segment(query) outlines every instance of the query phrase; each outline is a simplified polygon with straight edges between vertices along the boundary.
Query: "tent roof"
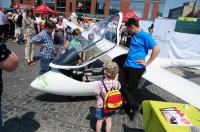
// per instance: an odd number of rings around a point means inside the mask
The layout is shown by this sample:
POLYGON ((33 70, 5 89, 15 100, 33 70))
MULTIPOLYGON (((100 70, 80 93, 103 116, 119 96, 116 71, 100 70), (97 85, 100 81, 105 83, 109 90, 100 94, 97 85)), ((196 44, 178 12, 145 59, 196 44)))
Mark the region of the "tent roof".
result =
POLYGON ((42 4, 37 7, 36 7, 34 11, 36 12, 34 13, 54 13, 54 12, 51 8, 46 5, 47 4, 42 3, 42 4))
POLYGON ((16 8, 5 8, 6 11, 12 11, 16 10, 16 8))
POLYGON ((123 14, 123 22, 125 22, 130 18, 136 18, 139 22, 140 19, 137 15, 133 9, 130 9, 128 12, 124 13, 123 14))

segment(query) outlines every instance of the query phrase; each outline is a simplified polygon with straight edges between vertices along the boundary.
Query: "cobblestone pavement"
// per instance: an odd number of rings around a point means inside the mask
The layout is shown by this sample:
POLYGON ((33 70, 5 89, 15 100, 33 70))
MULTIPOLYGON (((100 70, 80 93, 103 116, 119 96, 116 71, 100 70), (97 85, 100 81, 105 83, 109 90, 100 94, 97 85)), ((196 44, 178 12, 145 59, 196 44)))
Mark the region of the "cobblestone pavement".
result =
MULTIPOLYGON (((40 132, 90 132, 94 131, 95 125, 94 108, 95 110, 95 97, 78 97, 72 101, 69 97, 65 96, 59 96, 45 93, 41 91, 36 90, 30 87, 30 83, 35 79, 38 73, 39 69, 38 51, 38 47, 35 47, 36 52, 35 55, 37 60, 36 65, 32 66, 26 65, 24 58, 24 45, 19 45, 12 43, 7 42, 8 47, 19 55, 20 59, 20 63, 18 68, 15 72, 9 73, 5 72, 3 73, 4 85, 4 90, 2 100, 2 106, 4 125, 4 132, 34 132, 32 131, 40 132)), ((112 132, 143 132, 143 123, 142 116, 139 112, 135 115, 134 121, 130 121, 127 115, 116 115, 113 119, 113 127, 112 132)), ((144 99, 149 99, 165 101, 178 102, 184 102, 156 86, 147 82, 144 87, 140 90, 140 96, 144 99)), ((171 67, 170 71, 174 72, 199 84, 200 84, 200 72, 199 70, 184 68, 176 69, 171 67)))

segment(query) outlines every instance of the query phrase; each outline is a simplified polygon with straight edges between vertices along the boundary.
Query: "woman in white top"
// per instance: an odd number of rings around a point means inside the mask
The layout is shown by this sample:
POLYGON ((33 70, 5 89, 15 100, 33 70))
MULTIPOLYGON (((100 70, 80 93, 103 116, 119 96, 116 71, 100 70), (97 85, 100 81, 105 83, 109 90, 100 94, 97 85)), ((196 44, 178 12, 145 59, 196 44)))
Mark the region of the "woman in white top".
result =
POLYGON ((33 61, 34 49, 34 45, 29 43, 31 42, 30 41, 35 34, 34 24, 33 11, 32 9, 26 9, 26 14, 22 22, 22 23, 24 30, 24 35, 25 35, 24 37, 27 41, 25 47, 25 58, 27 62, 28 65, 34 65, 35 63, 33 61))

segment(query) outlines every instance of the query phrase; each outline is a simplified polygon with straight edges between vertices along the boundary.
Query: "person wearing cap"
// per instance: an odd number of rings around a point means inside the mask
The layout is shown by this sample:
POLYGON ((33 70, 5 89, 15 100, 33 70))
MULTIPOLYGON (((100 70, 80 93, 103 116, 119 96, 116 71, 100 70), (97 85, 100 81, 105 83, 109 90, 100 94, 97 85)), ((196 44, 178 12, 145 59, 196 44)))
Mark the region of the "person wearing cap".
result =
POLYGON ((106 125, 106 132, 110 132, 112 127, 112 120, 111 116, 115 115, 116 111, 114 111, 110 113, 104 113, 103 106, 104 105, 103 98, 104 97, 106 96, 106 90, 104 86, 105 83, 105 85, 108 91, 109 91, 114 88, 115 89, 120 89, 121 87, 121 85, 117 79, 119 70, 117 63, 113 62, 109 62, 104 64, 104 76, 105 78, 97 84, 95 91, 96 95, 97 102, 96 109, 95 117, 97 118, 96 127, 96 132, 101 132, 102 124, 105 119, 106 125))
POLYGON ((127 58, 126 58, 123 70, 124 70, 125 78, 119 80, 122 86, 122 88, 124 88, 126 92, 125 93, 124 98, 126 98, 125 102, 127 102, 127 104, 125 104, 126 109, 128 109, 128 113, 131 120, 133 119, 135 113, 139 108, 139 103, 137 90, 138 88, 138 84, 141 77, 145 71, 146 67, 152 63, 159 53, 160 49, 159 47, 150 34, 142 30, 139 25, 139 20, 138 20, 134 18, 130 18, 127 22, 126 25, 131 36, 130 45, 130 50, 129 50, 127 58), (150 58, 146 61, 145 62, 146 56, 151 48, 152 52, 150 55, 150 58))

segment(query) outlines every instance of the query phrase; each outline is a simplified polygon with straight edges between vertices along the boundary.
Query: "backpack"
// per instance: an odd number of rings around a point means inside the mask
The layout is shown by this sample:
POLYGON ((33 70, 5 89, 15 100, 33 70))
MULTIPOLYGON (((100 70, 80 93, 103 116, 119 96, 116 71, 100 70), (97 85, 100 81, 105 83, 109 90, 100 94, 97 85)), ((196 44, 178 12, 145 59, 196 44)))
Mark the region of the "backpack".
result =
POLYGON ((102 83, 106 91, 106 95, 103 99, 104 103, 103 110, 104 108, 104 113, 108 113, 113 112, 117 109, 120 109, 122 106, 122 101, 123 99, 121 93, 117 87, 117 89, 113 88, 112 87, 110 91, 109 92, 106 86, 102 80, 102 83))

